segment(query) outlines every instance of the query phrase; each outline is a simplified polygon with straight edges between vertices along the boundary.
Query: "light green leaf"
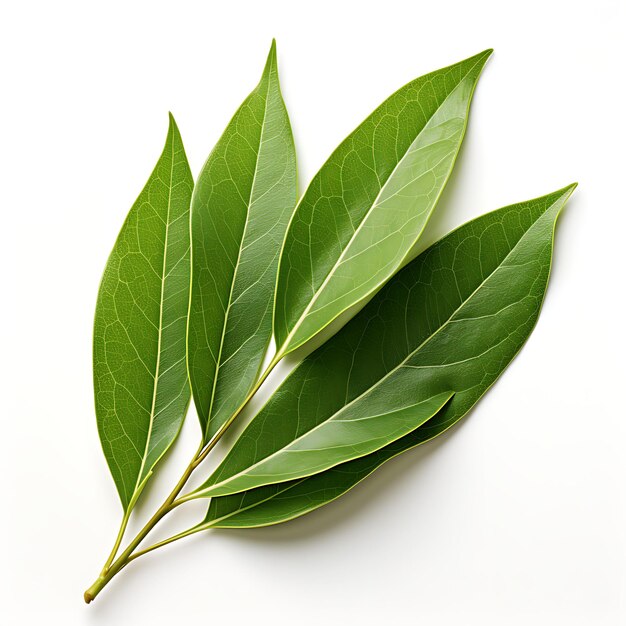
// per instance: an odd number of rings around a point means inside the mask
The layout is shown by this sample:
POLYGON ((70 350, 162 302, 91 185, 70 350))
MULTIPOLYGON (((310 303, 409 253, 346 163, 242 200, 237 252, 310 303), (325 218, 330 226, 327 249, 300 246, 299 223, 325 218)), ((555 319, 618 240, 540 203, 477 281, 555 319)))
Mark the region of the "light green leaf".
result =
POLYGON ((185 343, 190 284, 190 254, 189 213, 193 182, 178 129, 170 114, 170 125, 164 150, 146 185, 128 214, 106 266, 97 300, 94 331, 94 381, 97 422, 103 449, 125 510, 133 505, 156 464, 176 438, 184 419, 190 396, 185 359, 185 343))
POLYGON ((209 440, 243 402, 256 381, 272 332, 272 309, 279 253, 290 214, 296 202, 296 161, 294 144, 287 112, 280 91, 274 42, 260 83, 241 105, 207 160, 198 178, 192 201, 192 290, 188 344, 188 358, 191 386, 205 441, 209 440))
POLYGON ((451 388, 456 395, 435 417, 406 436, 373 453, 306 478, 212 499, 206 520, 200 527, 251 527, 269 525, 293 519, 338 498, 389 459, 444 432, 466 414, 504 370, 524 344, 537 320, 549 278, 555 221, 575 185, 544 197, 501 209, 469 222, 439 241, 400 272, 345 328, 309 357, 288 378, 238 441, 238 447, 266 446, 284 430, 291 431, 301 415, 297 408, 314 406, 319 420, 371 386, 372 381, 386 377, 390 398, 409 397, 416 401, 451 388))
POLYGON ((465 61, 416 79, 396 92, 368 117, 335 151, 314 178, 298 205, 289 227, 281 256, 276 298, 274 328, 279 356, 283 356, 306 342, 346 310, 374 292, 397 271, 420 235, 447 181, 456 159, 466 128, 471 98, 481 71, 492 51, 488 50, 465 61))
POLYGON ((279 445, 273 445, 280 437, 273 434, 263 438, 263 429, 266 422, 263 415, 243 434, 225 460, 207 482, 194 493, 194 497, 217 496, 240 492, 262 485, 281 482, 313 474, 379 449, 401 437, 428 421, 449 401, 453 393, 443 392, 416 401, 410 396, 390 398, 386 381, 382 379, 330 416, 321 421, 317 420, 315 411, 293 404, 289 406, 291 422, 287 431, 288 435, 279 445))

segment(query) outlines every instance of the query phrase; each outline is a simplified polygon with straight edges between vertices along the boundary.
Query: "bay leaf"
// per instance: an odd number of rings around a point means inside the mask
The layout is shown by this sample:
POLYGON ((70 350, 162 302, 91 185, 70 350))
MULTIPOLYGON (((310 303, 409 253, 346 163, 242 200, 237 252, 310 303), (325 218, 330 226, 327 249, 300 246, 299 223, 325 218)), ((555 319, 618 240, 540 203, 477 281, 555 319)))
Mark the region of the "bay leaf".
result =
MULTIPOLYGON (((315 422, 315 413, 295 407, 290 416, 293 423, 287 432, 294 434, 269 454, 264 454, 266 448, 262 446, 263 453, 259 454, 247 442, 257 441, 258 429, 264 426, 263 416, 240 438, 225 462, 214 474, 193 496, 206 497, 240 492, 261 485, 280 482, 316 473, 379 449, 410 432, 432 418, 454 395, 450 392, 442 392, 415 400, 408 394, 404 397, 391 398, 385 380, 381 380, 326 419, 315 422)), ((270 435, 272 443, 276 440, 270 435)))
POLYGON ((281 256, 276 297, 274 328, 279 358, 308 341, 342 313, 374 292, 398 270, 421 234, 451 173, 465 133, 472 96, 482 69, 492 51, 488 50, 461 62, 409 82, 385 101, 337 148, 313 179, 298 205, 290 223, 281 256))
POLYGON ((125 511, 132 507, 157 463, 178 435, 189 403, 190 393, 186 368, 186 352, 185 343, 190 285, 190 250, 189 215, 193 181, 177 125, 170 114, 170 124, 165 147, 147 183, 129 212, 106 265, 97 300, 94 329, 93 364, 96 416, 102 447, 125 511))
POLYGON ((289 218, 296 202, 296 156, 288 115, 280 91, 275 44, 273 42, 260 83, 240 106, 211 153, 198 178, 192 200, 192 289, 188 344, 189 371, 194 400, 206 442, 212 437, 244 401, 257 379, 272 333, 273 302, 279 253, 289 218))

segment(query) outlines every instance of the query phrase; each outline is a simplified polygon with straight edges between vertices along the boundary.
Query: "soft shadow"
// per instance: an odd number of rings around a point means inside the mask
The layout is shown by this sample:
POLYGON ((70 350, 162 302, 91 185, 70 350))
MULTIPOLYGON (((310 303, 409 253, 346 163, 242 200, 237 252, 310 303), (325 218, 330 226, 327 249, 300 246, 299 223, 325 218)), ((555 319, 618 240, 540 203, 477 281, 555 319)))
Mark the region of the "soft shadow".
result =
MULTIPOLYGON (((383 495, 406 491, 410 483, 416 478, 414 473, 434 461, 440 453, 440 448, 452 437, 456 437, 463 426, 462 422, 441 436, 391 460, 337 500, 310 513, 285 523, 262 528, 246 529, 216 529, 211 532, 219 532, 224 538, 228 536, 234 541, 260 544, 264 543, 279 544, 299 543, 321 538, 340 529, 351 522, 353 517, 367 515, 369 511, 385 505, 383 495)), ((203 537, 199 541, 205 541, 208 537, 203 537)))

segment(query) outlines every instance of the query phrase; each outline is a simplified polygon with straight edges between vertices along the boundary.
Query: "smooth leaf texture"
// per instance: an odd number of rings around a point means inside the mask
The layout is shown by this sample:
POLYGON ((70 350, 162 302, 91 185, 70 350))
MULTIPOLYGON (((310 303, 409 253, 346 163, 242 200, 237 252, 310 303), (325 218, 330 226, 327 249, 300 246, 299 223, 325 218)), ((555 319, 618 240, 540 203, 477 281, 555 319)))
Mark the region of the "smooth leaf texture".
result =
POLYGON ((296 202, 296 161, 294 144, 287 112, 280 91, 274 43, 271 49, 260 83, 241 105, 212 152, 198 178, 192 201, 192 290, 188 344, 189 371, 194 400, 206 442, 210 439, 245 399, 255 382, 272 333, 272 309, 279 253, 289 218, 296 202))
POLYGON ((390 398, 411 396, 415 401, 452 388, 456 395, 436 416, 410 434, 373 453, 304 479, 266 486, 226 497, 213 498, 203 527, 251 527, 269 525, 293 519, 336 499, 389 459, 444 432, 467 413, 504 370, 524 344, 536 323, 549 278, 555 220, 575 185, 547 196, 501 209, 469 222, 439 241, 403 269, 345 328, 309 357, 290 376, 252 423, 264 427, 243 433, 239 447, 254 445, 252 434, 259 437, 260 446, 282 429, 290 430, 299 418, 298 407, 315 407, 316 414, 332 414, 344 401, 370 387, 373 380, 386 379, 390 398))
POLYGON ((372 452, 403 436, 428 421, 449 401, 453 394, 449 392, 438 393, 415 401, 411 396, 391 398, 384 381, 379 382, 323 420, 314 412, 294 404, 290 406, 289 424, 287 429, 273 436, 264 436, 264 428, 276 418, 272 413, 267 421, 264 414, 244 433, 220 467, 194 496, 203 497, 235 493, 266 484, 275 483, 310 475, 372 452))
POLYGON ((189 213, 193 182, 178 129, 172 116, 164 150, 146 185, 128 214, 106 266, 97 300, 94 333, 94 381, 97 422, 103 449, 125 510, 133 504, 155 465, 177 436, 185 415, 190 395, 185 358, 185 343, 190 284, 190 252, 189 213))
POLYGON ((399 268, 420 235, 450 175, 465 132, 472 95, 482 69, 492 51, 488 50, 465 61, 416 79, 396 92, 368 117, 335 151, 314 178, 298 205, 289 227, 281 256, 276 298, 274 328, 279 355, 284 355, 306 342, 343 312, 375 291, 399 268))

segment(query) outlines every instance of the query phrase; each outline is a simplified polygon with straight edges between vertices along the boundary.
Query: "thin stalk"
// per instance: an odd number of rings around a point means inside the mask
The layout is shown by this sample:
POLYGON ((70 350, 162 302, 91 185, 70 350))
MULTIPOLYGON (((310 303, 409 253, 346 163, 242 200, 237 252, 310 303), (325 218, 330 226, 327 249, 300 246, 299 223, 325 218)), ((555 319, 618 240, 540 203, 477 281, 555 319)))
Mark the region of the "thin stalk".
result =
POLYGON ((130 514, 133 508, 129 506, 125 512, 114 544, 110 554, 102 569, 101 574, 102 576, 107 571, 114 560, 120 547, 124 535, 130 518, 130 514))
POLYGON ((205 530, 211 527, 211 524, 200 524, 152 545, 147 548, 138 551, 132 554, 127 560, 128 563, 135 559, 148 553, 158 548, 162 547, 180 539, 184 538, 205 530))
POLYGON ((161 519, 172 510, 184 502, 184 498, 176 499, 193 472, 202 462, 219 441, 228 428, 246 406, 277 364, 282 358, 283 354, 279 351, 259 378, 242 403, 237 409, 215 434, 206 446, 201 445, 173 490, 163 503, 116 560, 113 560, 118 550, 128 523, 131 506, 125 515, 112 552, 98 578, 84 594, 85 603, 90 603, 110 581, 117 574, 130 562, 139 556, 178 539, 205 529, 204 525, 200 525, 173 537, 153 545, 146 549, 133 554, 135 550, 161 519))
MULTIPOLYGON (((173 503, 196 467, 195 462, 200 454, 203 446, 201 445, 175 487, 164 502, 117 559, 113 562, 106 561, 108 563, 92 586, 84 592, 84 598, 86 603, 90 603, 106 585, 126 564, 128 558, 134 550, 164 516, 178 505, 173 503)), ((118 544, 114 552, 117 552, 118 544)), ((119 539, 121 543, 121 536, 119 539)))
POLYGON ((240 405, 224 424, 218 430, 209 442, 206 447, 195 462, 195 468, 201 463, 215 446, 232 423, 239 415, 247 405, 275 367, 282 358, 283 354, 278 352, 261 375, 246 397, 240 405))

